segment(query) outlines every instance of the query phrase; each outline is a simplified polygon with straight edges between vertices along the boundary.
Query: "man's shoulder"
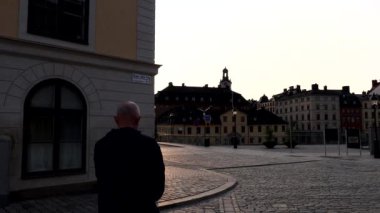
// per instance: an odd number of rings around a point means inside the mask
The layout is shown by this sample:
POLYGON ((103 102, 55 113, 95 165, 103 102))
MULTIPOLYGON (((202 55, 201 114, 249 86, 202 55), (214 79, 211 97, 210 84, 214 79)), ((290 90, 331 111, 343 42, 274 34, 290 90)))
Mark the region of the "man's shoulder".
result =
POLYGON ((155 142, 157 141, 153 138, 147 135, 140 133, 140 137, 145 140, 155 142))
POLYGON ((110 131, 105 134, 107 135, 105 135, 95 143, 95 147, 101 147, 109 144, 109 140, 110 141, 114 140, 114 132, 115 132, 113 128, 111 131, 110 129, 110 131))

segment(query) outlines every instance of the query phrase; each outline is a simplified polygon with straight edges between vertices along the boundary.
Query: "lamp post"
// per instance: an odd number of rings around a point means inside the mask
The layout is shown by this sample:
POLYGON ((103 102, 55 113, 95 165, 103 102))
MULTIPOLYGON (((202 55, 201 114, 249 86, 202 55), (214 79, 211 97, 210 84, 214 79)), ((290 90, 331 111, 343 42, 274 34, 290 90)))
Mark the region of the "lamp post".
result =
POLYGON ((204 129, 203 133, 204 145, 205 147, 209 147, 210 145, 210 139, 208 138, 206 138, 206 129, 208 132, 210 127, 209 125, 211 122, 211 115, 205 113, 207 112, 207 111, 211 109, 212 106, 207 107, 209 108, 204 109, 198 108, 198 110, 202 112, 203 119, 204 121, 204 129))
POLYGON ((238 140, 237 139, 237 121, 236 123, 237 117, 237 111, 233 110, 233 116, 234 126, 233 131, 234 129, 233 133, 234 133, 233 139, 232 143, 233 141, 233 145, 234 149, 237 149, 238 140))
POLYGON ((373 143, 373 148, 374 158, 380 158, 379 142, 378 138, 377 121, 377 110, 379 106, 378 100, 373 100, 372 105, 373 111, 374 123, 373 128, 374 126, 375 139, 373 143))
POLYGON ((173 126, 173 120, 175 115, 173 114, 175 113, 170 113, 169 117, 170 125, 170 142, 173 142, 173 133, 174 135, 173 126))

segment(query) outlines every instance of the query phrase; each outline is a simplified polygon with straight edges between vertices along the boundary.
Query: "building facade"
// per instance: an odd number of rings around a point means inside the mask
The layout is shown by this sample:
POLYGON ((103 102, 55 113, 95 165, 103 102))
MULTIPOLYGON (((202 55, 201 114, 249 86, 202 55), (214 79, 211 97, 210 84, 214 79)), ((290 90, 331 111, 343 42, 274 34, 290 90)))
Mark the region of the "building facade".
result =
POLYGON ((264 142, 268 132, 273 130, 275 139, 280 143, 284 141, 286 136, 287 123, 283 120, 267 110, 256 110, 256 106, 237 93, 231 90, 231 81, 228 76, 228 70, 224 67, 222 78, 219 83, 218 87, 208 87, 208 85, 201 87, 176 86, 170 83, 168 87, 156 94, 156 114, 157 138, 161 141, 168 141, 201 145, 205 143, 212 145, 224 145, 231 144, 232 138, 237 138, 240 144, 260 144, 264 142))
POLYGON ((142 113, 141 131, 149 135, 154 136, 154 77, 157 73, 159 66, 154 63, 155 7, 155 0, 58 0, 54 1, 44 0, 5 0, 0 3, 0 77, 0 135, 5 135, 10 141, 8 176, 1 177, 0 196, 12 195, 22 197, 37 191, 46 192, 55 187, 76 188, 81 185, 87 185, 95 181, 93 158, 94 143, 114 126, 113 116, 119 103, 126 100, 134 100, 140 105, 142 113))
POLYGON ((373 105, 371 97, 377 97, 375 92, 379 86, 378 82, 375 79, 372 83, 372 87, 368 92, 364 92, 360 95, 356 95, 350 92, 350 88, 346 85, 340 90, 329 90, 326 86, 321 90, 317 84, 313 84, 310 90, 301 89, 300 86, 285 88, 282 93, 275 95, 270 99, 264 96, 258 101, 258 106, 266 109, 281 117, 291 124, 299 143, 322 143, 324 134, 327 139, 332 135, 339 135, 339 137, 331 137, 334 142, 347 143, 355 143, 357 147, 359 143, 368 144, 368 142, 374 138, 373 124, 375 117, 380 115, 374 115, 373 105))
POLYGON ((157 122, 157 137, 159 141, 163 141, 199 145, 205 145, 206 142, 210 145, 232 145, 232 138, 237 138, 239 144, 250 145, 256 145, 263 144, 266 140, 270 130, 273 134, 273 139, 280 144, 284 143, 288 138, 288 124, 282 119, 270 112, 264 109, 257 110, 253 109, 246 111, 237 110, 233 111, 232 110, 222 111, 209 109, 205 114, 197 108, 183 106, 168 111, 159 116, 157 122))

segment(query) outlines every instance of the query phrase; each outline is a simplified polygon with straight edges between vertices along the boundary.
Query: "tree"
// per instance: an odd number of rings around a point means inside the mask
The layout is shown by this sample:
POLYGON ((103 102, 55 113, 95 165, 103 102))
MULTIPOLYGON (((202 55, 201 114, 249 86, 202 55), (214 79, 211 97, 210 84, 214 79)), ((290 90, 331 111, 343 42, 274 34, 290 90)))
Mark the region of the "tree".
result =
POLYGON ((277 145, 277 141, 276 141, 274 136, 273 134, 273 130, 271 128, 267 128, 266 133, 265 142, 263 144, 268 148, 273 148, 277 145))

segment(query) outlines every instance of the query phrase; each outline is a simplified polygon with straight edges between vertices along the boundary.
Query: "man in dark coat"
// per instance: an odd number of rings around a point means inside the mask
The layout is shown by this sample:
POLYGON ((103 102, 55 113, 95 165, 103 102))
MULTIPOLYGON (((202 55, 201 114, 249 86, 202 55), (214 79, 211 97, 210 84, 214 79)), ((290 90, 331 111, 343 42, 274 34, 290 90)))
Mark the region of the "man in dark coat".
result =
POLYGON ((115 119, 118 129, 113 129, 104 137, 96 143, 94 156, 96 175, 98 182, 98 204, 99 212, 125 212, 142 213, 159 212, 156 202, 160 199, 164 191, 165 179, 165 169, 162 154, 159 146, 153 138, 143 135, 137 130, 140 118, 140 111, 138 105, 131 101, 123 103, 119 106, 115 119))

